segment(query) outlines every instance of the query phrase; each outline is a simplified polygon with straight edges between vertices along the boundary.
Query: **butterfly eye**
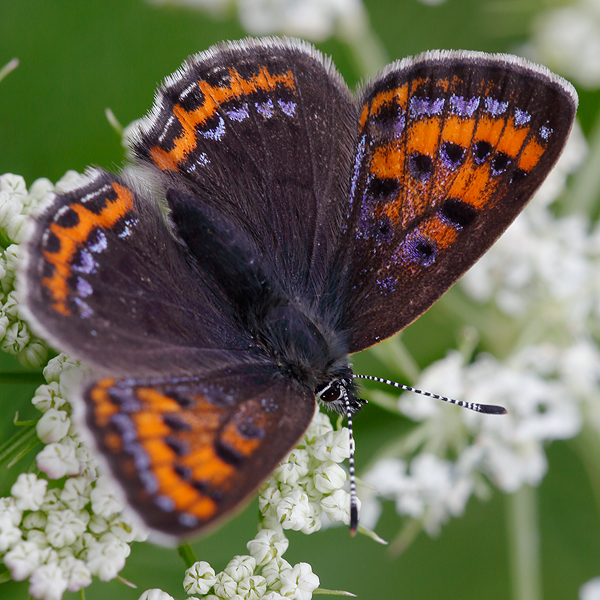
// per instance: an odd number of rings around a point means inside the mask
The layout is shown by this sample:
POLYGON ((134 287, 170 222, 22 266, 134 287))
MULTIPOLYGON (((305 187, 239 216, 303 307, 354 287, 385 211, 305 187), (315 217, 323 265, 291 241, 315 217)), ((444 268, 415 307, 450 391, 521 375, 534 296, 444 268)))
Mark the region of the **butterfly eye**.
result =
POLYGON ((330 382, 320 389, 316 390, 316 395, 318 400, 324 402, 334 402, 342 399, 343 395, 341 389, 341 384, 338 380, 330 382))

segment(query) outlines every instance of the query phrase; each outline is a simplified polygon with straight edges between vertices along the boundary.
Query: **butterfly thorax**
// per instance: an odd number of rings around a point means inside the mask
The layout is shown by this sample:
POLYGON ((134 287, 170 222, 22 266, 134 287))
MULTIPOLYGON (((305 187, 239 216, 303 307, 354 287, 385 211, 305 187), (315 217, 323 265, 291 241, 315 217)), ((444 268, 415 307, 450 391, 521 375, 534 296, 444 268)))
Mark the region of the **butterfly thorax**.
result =
POLYGON ((290 376, 302 385, 307 387, 331 410, 345 414, 347 410, 340 388, 344 388, 353 412, 359 409, 362 403, 355 400, 355 389, 352 372, 344 346, 339 337, 325 325, 313 318, 296 303, 289 301, 281 301, 276 306, 271 305, 266 313, 254 326, 259 345, 276 363, 284 376, 290 376))

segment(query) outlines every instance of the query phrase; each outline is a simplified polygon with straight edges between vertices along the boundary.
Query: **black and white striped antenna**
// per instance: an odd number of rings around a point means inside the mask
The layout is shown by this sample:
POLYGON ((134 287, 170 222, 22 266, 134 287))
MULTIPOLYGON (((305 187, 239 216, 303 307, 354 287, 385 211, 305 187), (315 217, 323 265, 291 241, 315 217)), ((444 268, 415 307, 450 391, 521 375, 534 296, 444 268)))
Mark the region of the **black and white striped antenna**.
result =
POLYGON ((395 387, 404 391, 412 392, 456 405, 460 407, 485 414, 507 414, 507 410, 503 407, 495 405, 491 405, 467 402, 435 394, 382 378, 367 375, 353 374, 354 378, 373 381, 395 387))
MULTIPOLYGON (((367 375, 353 374, 354 379, 359 379, 368 380, 389 385, 404 391, 412 392, 456 405, 460 407, 484 414, 491 414, 496 415, 507 414, 507 410, 503 407, 495 405, 491 405, 467 402, 436 394, 392 381, 387 379, 367 375)), ((350 496, 350 531, 351 535, 355 536, 358 526, 358 509, 356 491, 356 480, 354 459, 355 447, 352 419, 353 412, 350 403, 347 392, 345 387, 341 385, 340 390, 344 400, 346 410, 347 424, 349 432, 350 450, 349 462, 350 496)))

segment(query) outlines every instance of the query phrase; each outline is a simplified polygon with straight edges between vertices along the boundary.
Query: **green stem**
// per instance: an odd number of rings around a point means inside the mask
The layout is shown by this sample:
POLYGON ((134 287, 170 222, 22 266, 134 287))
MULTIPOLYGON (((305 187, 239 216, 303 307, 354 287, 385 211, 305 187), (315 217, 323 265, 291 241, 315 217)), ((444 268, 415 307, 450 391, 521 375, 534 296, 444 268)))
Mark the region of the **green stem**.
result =
POLYGON ((40 440, 36 438, 32 440, 26 445, 24 445, 14 457, 10 461, 7 465, 7 468, 10 468, 33 450, 39 445, 41 444, 40 440))
POLYGON ((324 588, 318 588, 313 591, 313 594, 330 595, 356 597, 356 595, 352 593, 347 591, 337 590, 331 590, 324 588))
POLYGON ((587 472, 597 512, 600 514, 600 439, 596 430, 590 423, 592 419, 589 417, 584 419, 584 424, 581 432, 577 437, 570 441, 570 445, 574 447, 578 454, 583 465, 587 472))
POLYGON ((401 554, 412 544, 423 528, 423 522, 419 519, 411 519, 408 523, 391 543, 389 548, 390 554, 395 557, 399 556, 401 554))
POLYGON ((409 381, 413 382, 418 380, 420 373, 420 369, 417 363, 403 342, 399 334, 372 347, 370 351, 378 360, 391 370, 395 372, 399 371, 408 378, 409 381))
POLYGON ((198 559, 193 549, 187 542, 183 542, 178 546, 178 550, 179 554, 182 558, 187 569, 189 568, 198 561, 198 559))
MULTIPOLYGON (((34 426, 26 428, 20 430, 13 436, 3 444, 0 447, 0 463, 5 460, 16 451, 18 451, 29 444, 29 440, 37 433, 34 426)), ((38 443, 36 439, 36 444, 38 443)))
POLYGON ((542 600, 541 570, 539 546, 539 533, 537 495, 537 490, 528 486, 522 486, 516 493, 506 495, 506 517, 508 532, 510 569, 513 600, 542 600))

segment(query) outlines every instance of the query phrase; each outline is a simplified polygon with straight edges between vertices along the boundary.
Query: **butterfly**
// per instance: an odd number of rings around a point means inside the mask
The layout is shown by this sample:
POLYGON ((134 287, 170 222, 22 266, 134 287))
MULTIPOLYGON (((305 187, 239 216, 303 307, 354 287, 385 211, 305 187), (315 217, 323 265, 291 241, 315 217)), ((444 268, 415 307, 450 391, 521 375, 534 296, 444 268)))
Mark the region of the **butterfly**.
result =
POLYGON ((93 366, 93 375, 80 394, 91 439, 133 508, 152 531, 171 540, 191 535, 219 521, 248 498, 301 438, 315 413, 316 402, 350 416, 361 407, 348 357, 402 330, 432 305, 492 244, 519 213, 552 168, 566 143, 576 112, 577 94, 570 84, 546 69, 516 57, 460 51, 434 51, 393 63, 353 95, 330 61, 304 41, 271 38, 222 43, 190 58, 159 87, 152 110, 141 120, 128 145, 133 159, 118 175, 92 168, 69 190, 52 196, 30 227, 21 274, 21 296, 32 324, 51 344, 93 366))

